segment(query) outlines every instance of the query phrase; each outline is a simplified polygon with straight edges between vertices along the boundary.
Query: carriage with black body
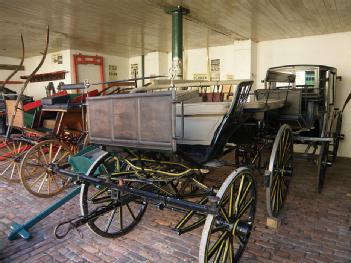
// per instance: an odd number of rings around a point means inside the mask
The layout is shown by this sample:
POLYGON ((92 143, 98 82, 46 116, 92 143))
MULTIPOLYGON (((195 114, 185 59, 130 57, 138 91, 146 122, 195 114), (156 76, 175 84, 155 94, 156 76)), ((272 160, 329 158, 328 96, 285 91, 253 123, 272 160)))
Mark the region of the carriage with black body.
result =
POLYGON ((344 109, 349 100, 347 99, 341 111, 335 106, 336 94, 337 70, 333 67, 318 65, 286 65, 288 66, 275 67, 268 69, 264 83, 264 89, 258 89, 255 93, 257 100, 262 101, 270 99, 285 99, 285 106, 279 110, 268 112, 265 117, 267 124, 278 127, 282 124, 287 124, 291 127, 294 137, 294 144, 305 146, 297 150, 304 152, 299 157, 315 161, 317 165, 317 191, 321 192, 324 184, 326 169, 336 158, 340 140, 344 138, 341 133, 342 115, 344 109))

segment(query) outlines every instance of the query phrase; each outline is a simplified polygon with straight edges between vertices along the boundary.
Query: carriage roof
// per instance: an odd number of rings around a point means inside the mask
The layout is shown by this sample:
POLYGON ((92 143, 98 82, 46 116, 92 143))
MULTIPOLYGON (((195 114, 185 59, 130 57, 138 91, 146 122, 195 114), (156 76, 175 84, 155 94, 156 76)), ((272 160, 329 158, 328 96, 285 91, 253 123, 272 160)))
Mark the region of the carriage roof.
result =
POLYGON ((295 83, 295 82, 297 78, 297 72, 306 71, 304 72, 311 71, 329 71, 336 75, 337 73, 337 69, 332 67, 323 65, 302 64, 298 64, 296 65, 287 65, 275 67, 272 67, 268 69, 266 75, 265 82, 272 82, 291 83, 295 83))
POLYGON ((323 70, 329 70, 336 74, 337 73, 337 69, 336 68, 324 65, 308 64, 297 64, 293 65, 286 65, 274 67, 269 68, 268 71, 288 71, 293 72, 297 69, 315 69, 317 68, 323 70))

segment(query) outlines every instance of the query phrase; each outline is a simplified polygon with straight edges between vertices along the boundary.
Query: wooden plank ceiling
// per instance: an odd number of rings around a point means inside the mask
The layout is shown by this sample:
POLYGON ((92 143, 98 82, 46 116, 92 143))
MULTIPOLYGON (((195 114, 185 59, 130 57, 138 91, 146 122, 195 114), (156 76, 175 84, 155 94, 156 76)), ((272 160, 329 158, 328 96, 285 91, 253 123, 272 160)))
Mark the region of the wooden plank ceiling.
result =
POLYGON ((351 0, 190 0, 186 1, 168 0, 59 0, 0 0, 0 55, 17 57, 21 54, 20 49, 19 34, 23 33, 25 40, 26 56, 39 55, 44 43, 46 25, 50 25, 51 31, 50 52, 69 48, 129 57, 152 51, 161 51, 168 52, 171 48, 171 17, 163 10, 178 5, 182 5, 190 9, 191 13, 187 16, 184 25, 184 42, 185 48, 196 48, 229 44, 234 40, 245 39, 260 41, 321 34, 351 31, 351 0))

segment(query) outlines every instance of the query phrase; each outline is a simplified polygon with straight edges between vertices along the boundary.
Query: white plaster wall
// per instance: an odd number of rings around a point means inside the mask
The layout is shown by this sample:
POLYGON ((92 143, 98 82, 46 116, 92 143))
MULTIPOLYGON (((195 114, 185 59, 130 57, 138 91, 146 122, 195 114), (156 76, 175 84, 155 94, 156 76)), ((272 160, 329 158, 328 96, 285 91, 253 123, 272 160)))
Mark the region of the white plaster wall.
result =
MULTIPOLYGON (((336 105, 341 107, 346 97, 351 91, 351 31, 344 33, 340 33, 316 36, 269 41, 259 42, 257 45, 257 74, 256 81, 262 88, 261 80, 264 79, 266 71, 269 67, 278 66, 286 64, 321 64, 336 67, 338 71, 338 75, 342 76, 342 81, 337 83, 337 90, 336 105)), ((343 124, 342 131, 345 135, 345 140, 340 144, 339 153, 342 156, 351 157, 351 103, 346 109, 343 116, 343 124)))
MULTIPOLYGON (((256 67, 253 67, 255 60, 252 56, 252 52, 256 49, 255 43, 250 40, 243 41, 236 41, 231 45, 213 47, 197 49, 185 50, 184 53, 184 79, 193 79, 194 74, 210 74, 209 61, 213 59, 220 59, 220 79, 225 80, 229 78, 240 79, 247 79, 255 77, 256 67)), ((171 52, 168 55, 168 67, 171 68, 171 52)))
MULTIPOLYGON (((206 48, 200 48, 202 49, 197 49, 185 50, 183 56, 183 79, 187 79, 189 80, 193 79, 194 74, 208 74, 208 63, 207 52, 206 48)), ((170 60, 169 68, 171 68, 172 64, 171 59, 170 60)))
POLYGON ((244 40, 246 41, 234 41, 234 55, 232 65, 235 79, 248 79, 252 78, 251 58, 252 54, 252 41, 248 40, 244 40))
MULTIPOLYGON (((17 65, 20 63, 20 59, 9 57, 0 56, 0 64, 4 64, 17 65)), ((0 80, 3 81, 14 71, 11 70, 0 70, 0 80)), ((18 84, 8 84, 6 87, 12 90, 17 91, 21 88, 22 85, 18 84)), ((25 71, 19 71, 16 75, 12 77, 11 81, 24 81, 20 79, 21 74, 23 76, 25 71)))
MULTIPOLYGON (((53 81, 56 88, 57 84, 62 81, 65 83, 71 83, 72 78, 71 75, 71 61, 70 50, 63 50, 63 51, 52 53, 47 54, 47 56, 42 67, 38 70, 37 74, 46 73, 65 70, 69 72, 65 74, 65 79, 63 80, 53 81), (63 58, 62 64, 57 64, 52 61, 52 55, 61 53, 63 58)), ((45 86, 47 86, 49 82, 37 82, 29 83, 25 92, 26 95, 33 96, 35 100, 46 96, 45 86)), ((29 75, 37 66, 41 60, 42 56, 36 56, 30 57, 25 59, 24 63, 25 69, 24 75, 29 75)))

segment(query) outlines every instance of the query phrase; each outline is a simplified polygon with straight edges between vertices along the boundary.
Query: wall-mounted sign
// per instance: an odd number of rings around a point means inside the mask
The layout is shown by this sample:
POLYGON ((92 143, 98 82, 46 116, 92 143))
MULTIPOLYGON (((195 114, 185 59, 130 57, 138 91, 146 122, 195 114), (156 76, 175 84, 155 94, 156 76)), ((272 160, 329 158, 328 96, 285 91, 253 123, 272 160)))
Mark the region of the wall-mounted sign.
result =
POLYGON ((53 63, 62 64, 63 62, 63 57, 61 53, 57 53, 59 54, 53 54, 52 57, 52 61, 53 63))
POLYGON ((216 81, 216 80, 220 80, 220 59, 212 59, 211 62, 211 68, 210 66, 211 72, 211 80, 216 81))
POLYGON ((131 64, 131 71, 130 73, 131 77, 138 76, 139 73, 138 70, 139 67, 137 63, 133 63, 135 64, 131 64))
POLYGON ((208 74, 204 73, 195 73, 194 75, 193 73, 193 79, 195 80, 199 80, 204 81, 206 80, 207 82, 208 78, 208 74))
POLYGON ((109 79, 110 81, 117 80, 117 66, 115 65, 109 65, 109 79))

